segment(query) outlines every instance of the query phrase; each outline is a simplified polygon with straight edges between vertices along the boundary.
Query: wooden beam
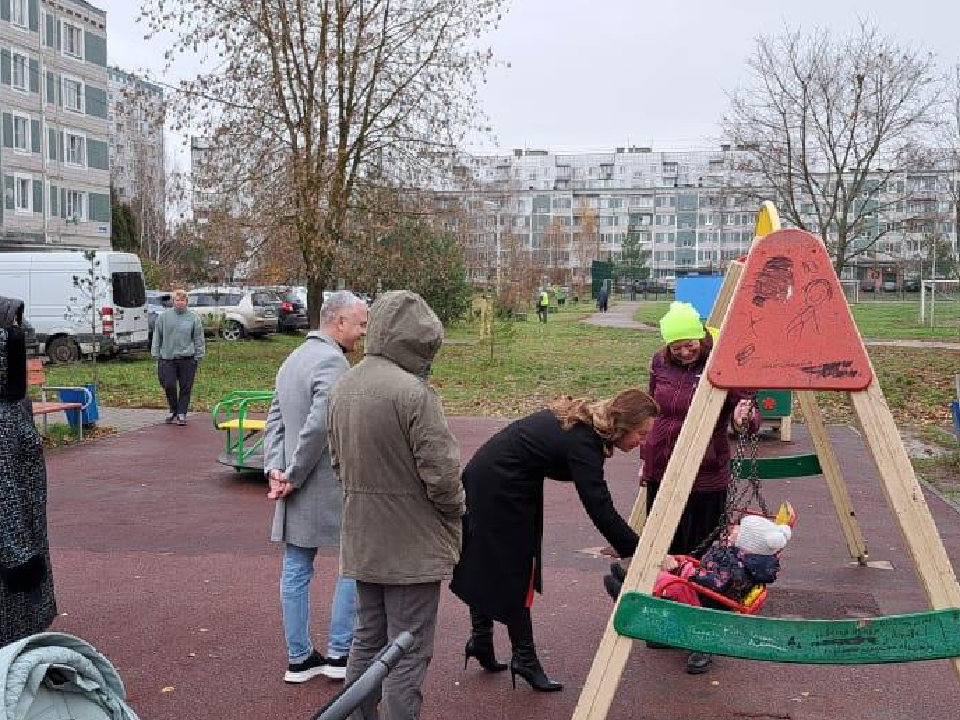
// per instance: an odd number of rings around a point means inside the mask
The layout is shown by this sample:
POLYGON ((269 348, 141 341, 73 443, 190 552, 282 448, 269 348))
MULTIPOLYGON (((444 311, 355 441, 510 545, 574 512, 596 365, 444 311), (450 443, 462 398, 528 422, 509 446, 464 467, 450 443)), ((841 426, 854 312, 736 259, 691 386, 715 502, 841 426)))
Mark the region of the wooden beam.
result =
MULTIPOLYGON (((889 505, 902 531, 905 543, 910 553, 931 606, 934 610, 960 606, 960 587, 913 468, 875 375, 866 390, 849 393, 851 404, 863 430, 865 440, 876 465, 889 505)), ((960 680, 960 657, 953 660, 954 670, 960 680)))
MULTIPOLYGON (((666 469, 638 547, 628 569, 621 595, 631 591, 651 593, 662 562, 668 550, 728 392, 714 387, 704 376, 695 392, 685 421, 666 469)), ((607 716, 633 643, 630 638, 620 636, 614 627, 611 615, 573 715, 574 720, 599 720, 607 716)))
POLYGON ((829 439, 821 411, 814 392, 808 391, 797 391, 797 395, 800 406, 833 501, 835 511, 851 556, 862 566, 866 565, 868 554, 867 545, 860 528, 832 444, 829 439))
POLYGON ((783 442, 790 442, 792 439, 792 415, 788 415, 781 418, 780 419, 778 431, 779 440, 783 442))
POLYGON ((641 534, 646 521, 646 486, 640 486, 631 514, 629 518, 629 523, 632 529, 639 534, 641 534))
POLYGON ((719 328, 723 321, 743 271, 744 263, 738 260, 730 261, 724 279, 710 314, 705 324, 710 327, 719 328))

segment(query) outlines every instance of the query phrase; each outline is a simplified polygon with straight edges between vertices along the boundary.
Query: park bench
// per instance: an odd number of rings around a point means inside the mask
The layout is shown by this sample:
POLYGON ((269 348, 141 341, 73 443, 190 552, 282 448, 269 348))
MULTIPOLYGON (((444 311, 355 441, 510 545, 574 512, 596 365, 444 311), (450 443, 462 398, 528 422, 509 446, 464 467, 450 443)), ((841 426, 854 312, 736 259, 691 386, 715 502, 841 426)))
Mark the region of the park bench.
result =
MULTIPOLYGON (((32 411, 34 416, 39 415, 43 417, 43 434, 47 435, 49 414, 73 410, 82 413, 93 400, 92 392, 87 388, 81 387, 59 387, 46 385, 44 368, 41 358, 31 358, 27 360, 28 380, 28 386, 32 388, 37 387, 40 393, 40 400, 32 402, 32 411), (59 392, 64 390, 82 392, 85 397, 85 402, 68 402, 47 400, 47 391, 59 392)), ((81 417, 75 424, 75 431, 78 442, 83 436, 83 423, 81 417)))

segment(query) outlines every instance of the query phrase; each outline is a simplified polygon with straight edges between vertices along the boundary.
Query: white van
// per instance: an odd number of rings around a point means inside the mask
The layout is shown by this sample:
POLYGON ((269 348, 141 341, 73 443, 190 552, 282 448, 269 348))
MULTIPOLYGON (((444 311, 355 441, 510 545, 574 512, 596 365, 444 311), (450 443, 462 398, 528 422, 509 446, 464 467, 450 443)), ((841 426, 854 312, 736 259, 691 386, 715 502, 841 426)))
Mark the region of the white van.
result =
MULTIPOLYGON (((90 263, 81 251, 60 251, 56 252, 0 252, 0 294, 25 300, 25 316, 35 328, 41 350, 54 362, 68 362, 94 352, 93 321, 82 311, 90 302, 75 284, 74 278, 89 279, 90 263)), ((100 279, 97 290, 96 337, 101 353, 114 354, 148 346, 148 319, 145 289, 140 260, 136 254, 111 251, 96 251, 94 260, 99 263, 96 273, 100 279)))

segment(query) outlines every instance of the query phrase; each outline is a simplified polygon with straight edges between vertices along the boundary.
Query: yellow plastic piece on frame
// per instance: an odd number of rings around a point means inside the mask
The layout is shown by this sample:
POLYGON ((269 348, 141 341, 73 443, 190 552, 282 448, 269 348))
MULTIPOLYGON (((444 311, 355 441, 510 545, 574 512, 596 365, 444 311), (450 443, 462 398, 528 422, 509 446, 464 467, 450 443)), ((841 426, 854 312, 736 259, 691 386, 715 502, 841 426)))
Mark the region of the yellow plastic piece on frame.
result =
POLYGON ((781 224, 778 212, 772 201, 764 201, 757 216, 755 227, 755 239, 759 239, 781 229, 781 224))

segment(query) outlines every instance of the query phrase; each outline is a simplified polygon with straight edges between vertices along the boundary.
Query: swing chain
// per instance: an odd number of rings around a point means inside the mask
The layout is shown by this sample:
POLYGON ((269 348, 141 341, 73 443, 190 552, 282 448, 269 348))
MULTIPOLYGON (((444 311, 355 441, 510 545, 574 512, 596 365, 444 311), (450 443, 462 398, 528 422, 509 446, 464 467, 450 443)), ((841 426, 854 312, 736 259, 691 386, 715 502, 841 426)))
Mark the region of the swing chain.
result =
MULTIPOLYGON (((690 553, 698 558, 714 541, 727 542, 730 527, 734 522, 734 517, 738 512, 737 523, 750 502, 756 501, 765 517, 770 515, 761 492, 761 484, 757 463, 759 444, 759 432, 752 430, 749 422, 735 428, 736 432, 735 452, 731 464, 731 476, 727 496, 718 526, 690 553)), ((758 411, 755 399, 753 399, 751 411, 758 411)))
MULTIPOLYGON (((750 453, 747 478, 750 492, 750 502, 755 500, 764 515, 769 516, 770 514, 763 498, 761 484, 757 462, 759 446, 759 431, 753 431, 747 423, 746 425, 737 428, 738 451, 742 460, 744 447, 749 446, 750 453)), ((751 402, 751 412, 760 412, 754 398, 751 402)))

